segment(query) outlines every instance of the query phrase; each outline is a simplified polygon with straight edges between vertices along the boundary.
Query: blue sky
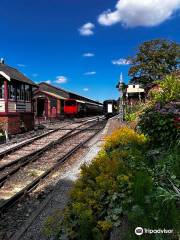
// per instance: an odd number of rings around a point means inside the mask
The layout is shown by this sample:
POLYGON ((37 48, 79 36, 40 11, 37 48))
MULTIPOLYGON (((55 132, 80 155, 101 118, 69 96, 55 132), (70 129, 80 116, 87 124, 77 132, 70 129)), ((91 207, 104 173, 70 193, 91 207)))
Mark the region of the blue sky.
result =
POLYGON ((114 98, 118 98, 118 92, 115 87, 118 81, 119 76, 122 71, 125 82, 128 82, 128 70, 130 66, 125 59, 129 56, 133 56, 139 44, 146 40, 158 38, 164 38, 178 42, 180 42, 180 30, 179 26, 180 18, 180 0, 107 0, 21 0, 0 0, 1 19, 0 24, 1 37, 0 40, 0 57, 4 57, 7 64, 16 67, 30 78, 36 82, 47 81, 52 84, 78 93, 91 98, 99 100, 114 98))

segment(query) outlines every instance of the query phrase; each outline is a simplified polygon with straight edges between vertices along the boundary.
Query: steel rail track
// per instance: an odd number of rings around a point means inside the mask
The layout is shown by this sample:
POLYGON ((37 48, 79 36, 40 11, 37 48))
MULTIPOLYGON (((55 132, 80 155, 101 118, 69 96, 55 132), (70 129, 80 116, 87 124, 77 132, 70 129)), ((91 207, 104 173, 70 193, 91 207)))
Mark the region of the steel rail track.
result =
MULTIPOLYGON (((63 156, 56 160, 56 163, 33 181, 13 196, 7 200, 4 201, 0 206, 0 214, 1 214, 7 210, 7 209, 13 205, 23 196, 28 193, 29 193, 39 185, 39 183, 54 171, 62 164, 79 149, 82 147, 96 135, 102 130, 104 126, 99 129, 95 131, 94 129, 92 130, 96 132, 95 133, 82 142, 77 145, 67 153, 63 156)), ((90 130, 89 128, 88 130, 90 130)))
POLYGON ((0 158, 4 157, 5 155, 9 154, 15 150, 21 149, 20 148, 25 146, 35 141, 36 140, 40 139, 53 133, 57 131, 59 129, 53 129, 55 130, 50 130, 49 132, 41 134, 41 135, 34 137, 26 141, 21 143, 16 146, 10 148, 1 152, 0 153, 0 158))
MULTIPOLYGON (((20 164, 6 174, 4 176, 0 177, 0 188, 1 188, 7 179, 14 174, 20 169, 28 164, 37 160, 45 151, 49 150, 59 144, 61 144, 66 140, 69 138, 74 136, 84 131, 90 130, 93 131, 99 130, 91 127, 97 126, 100 122, 98 122, 84 129, 79 129, 79 125, 77 128, 73 129, 69 132, 64 135, 57 140, 52 142, 47 146, 42 149, 41 149, 34 155, 31 154, 27 155, 21 159, 20 158, 15 161, 11 162, 11 164, 7 164, 5 168, 1 169, 0 170, 1 171, 6 168, 12 166, 16 163, 17 165, 20 161, 20 164), (77 132, 74 131, 78 131, 79 132, 77 132)), ((83 126, 82 124, 80 127, 83 126)))
MULTIPOLYGON (((28 145, 29 144, 33 143, 35 141, 52 134, 53 133, 59 130, 65 130, 67 129, 59 128, 55 129, 51 129, 49 128, 50 131, 42 134, 38 136, 32 138, 28 140, 26 140, 23 142, 15 146, 5 150, 1 152, 0 153, 0 159, 6 155, 7 155, 16 150, 20 149, 20 148, 28 145)), ((79 121, 75 121, 71 123, 73 124, 80 123, 86 122, 84 123, 91 121, 91 119, 95 121, 99 117, 92 117, 94 118, 87 119, 83 119, 79 121)), ((65 125, 64 127, 68 126, 69 125, 65 125)))
MULTIPOLYGON (((68 129, 64 128, 56 129, 55 131, 51 132, 52 133, 63 130, 71 130, 69 131, 71 132, 67 133, 55 141, 51 141, 50 143, 43 147, 37 150, 36 150, 29 154, 18 158, 18 159, 8 163, 1 166, 0 167, 0 172, 4 170, 6 168, 14 165, 18 163, 26 160, 27 158, 32 157, 36 155, 39 156, 39 154, 40 154, 50 148, 55 144, 56 144, 57 141, 61 141, 63 138, 64 137, 69 134, 81 127, 82 127, 88 124, 89 123, 90 123, 89 119, 88 121, 85 121, 84 123, 79 126, 78 126, 73 129, 68 129)), ((32 143, 36 140, 43 138, 44 136, 42 137, 40 137, 40 135, 38 139, 34 139, 23 146, 29 145, 28 144, 32 143)), ((95 119, 93 119, 92 122, 97 120, 95 119)), ((50 135, 50 132, 49 134, 44 135, 46 136, 50 135)), ((20 148, 18 147, 19 148, 15 149, 13 150, 18 150, 20 148)), ((12 150, 10 150, 10 154, 12 151, 12 150)), ((22 145, 21 147, 23 147, 22 145)))

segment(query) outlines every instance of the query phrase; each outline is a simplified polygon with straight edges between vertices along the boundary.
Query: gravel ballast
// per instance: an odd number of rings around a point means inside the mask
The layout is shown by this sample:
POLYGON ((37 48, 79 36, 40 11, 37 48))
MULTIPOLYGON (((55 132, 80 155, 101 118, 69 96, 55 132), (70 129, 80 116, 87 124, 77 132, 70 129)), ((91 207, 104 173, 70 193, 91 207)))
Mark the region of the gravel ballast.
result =
MULTIPOLYGON (((114 129, 115 123, 119 126, 117 119, 110 119, 107 124, 105 129, 96 136, 82 149, 78 150, 76 154, 71 157, 64 165, 56 176, 52 183, 52 190, 46 198, 42 201, 40 206, 30 216, 23 226, 9 239, 14 240, 47 240, 48 238, 44 236, 43 231, 44 222, 46 221, 47 217, 52 215, 58 211, 62 211, 67 204, 69 199, 69 193, 80 174, 80 169, 81 165, 85 163, 88 164, 93 160, 102 147, 102 145, 106 135, 111 133, 114 129)), ((38 187, 35 191, 39 191, 38 187)))

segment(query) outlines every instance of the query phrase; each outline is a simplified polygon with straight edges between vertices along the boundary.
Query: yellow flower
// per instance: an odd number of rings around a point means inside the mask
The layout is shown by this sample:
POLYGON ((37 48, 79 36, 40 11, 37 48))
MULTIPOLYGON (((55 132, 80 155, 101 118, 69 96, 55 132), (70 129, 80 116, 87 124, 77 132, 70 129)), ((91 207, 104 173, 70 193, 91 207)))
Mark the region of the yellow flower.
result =
POLYGON ((103 220, 105 221, 98 221, 98 227, 103 231, 108 231, 111 227, 112 229, 112 223, 109 221, 103 220))
POLYGON ((122 127, 117 130, 114 131, 110 136, 106 138, 105 147, 104 145, 105 150, 113 148, 120 146, 124 146, 128 144, 135 144, 139 145, 143 144, 147 141, 146 137, 142 134, 139 134, 134 131, 134 130, 127 127, 122 127))

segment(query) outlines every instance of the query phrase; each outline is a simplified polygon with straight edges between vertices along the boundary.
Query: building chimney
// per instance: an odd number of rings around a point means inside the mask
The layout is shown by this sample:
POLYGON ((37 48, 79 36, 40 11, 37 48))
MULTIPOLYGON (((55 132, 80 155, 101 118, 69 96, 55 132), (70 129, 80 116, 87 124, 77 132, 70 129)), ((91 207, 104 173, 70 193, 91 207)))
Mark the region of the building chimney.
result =
POLYGON ((1 65, 2 64, 4 64, 4 59, 2 57, 0 60, 1 65))

